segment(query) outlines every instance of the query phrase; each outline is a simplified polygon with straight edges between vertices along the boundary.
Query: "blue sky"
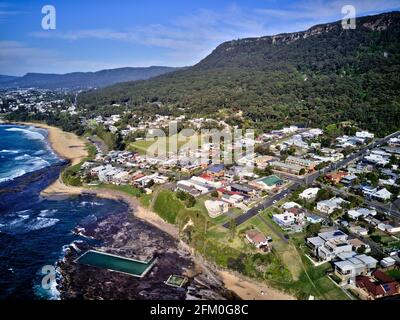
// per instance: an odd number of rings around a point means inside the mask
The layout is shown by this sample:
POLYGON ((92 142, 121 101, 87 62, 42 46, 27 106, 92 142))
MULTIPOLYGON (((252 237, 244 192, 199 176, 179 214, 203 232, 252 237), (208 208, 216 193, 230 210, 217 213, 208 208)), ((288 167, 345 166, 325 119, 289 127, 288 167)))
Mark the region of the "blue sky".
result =
POLYGON ((255 0, 239 1, 217 0, 111 0, 48 0, 44 1, 30 0, 0 1, 0 74, 21 75, 30 72, 63 73, 77 71, 95 71, 103 69, 130 66, 148 66, 153 65, 182 66, 193 65, 210 53, 219 44, 228 40, 304 30, 316 24, 342 19, 341 7, 350 3, 357 9, 357 16, 395 10, 400 10, 400 0, 318 0, 314 1, 298 0, 255 0), (56 30, 43 30, 41 26, 42 17, 41 8, 48 3, 56 8, 56 30))

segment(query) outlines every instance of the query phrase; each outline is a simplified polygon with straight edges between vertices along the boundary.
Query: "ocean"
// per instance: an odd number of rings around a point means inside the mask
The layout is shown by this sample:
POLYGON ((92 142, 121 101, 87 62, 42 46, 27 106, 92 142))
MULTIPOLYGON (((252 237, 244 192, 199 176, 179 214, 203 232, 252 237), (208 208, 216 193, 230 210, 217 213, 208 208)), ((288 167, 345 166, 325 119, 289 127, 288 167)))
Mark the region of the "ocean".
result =
POLYGON ((90 195, 70 197, 62 200, 40 198, 40 192, 58 178, 62 169, 67 163, 54 153, 48 143, 46 130, 29 126, 9 125, 0 125, 0 300, 9 299, 58 299, 58 293, 54 286, 43 288, 41 284, 43 279, 42 268, 46 266, 54 266, 57 261, 63 258, 65 248, 72 243, 78 241, 97 241, 84 238, 73 232, 76 227, 84 228, 109 214, 116 214, 125 212, 129 209, 125 203, 106 199, 100 199, 90 195))

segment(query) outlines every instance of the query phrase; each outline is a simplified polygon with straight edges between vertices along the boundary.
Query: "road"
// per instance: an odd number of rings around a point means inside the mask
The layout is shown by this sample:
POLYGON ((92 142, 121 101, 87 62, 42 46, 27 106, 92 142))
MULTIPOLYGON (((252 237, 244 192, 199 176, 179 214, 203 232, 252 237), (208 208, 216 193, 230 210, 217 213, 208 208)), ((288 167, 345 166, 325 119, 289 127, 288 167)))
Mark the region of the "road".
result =
MULTIPOLYGON (((284 176, 293 182, 288 189, 283 190, 273 196, 266 199, 240 216, 235 219, 236 225, 240 225, 255 216, 261 211, 270 207, 276 202, 291 194, 302 185, 309 186, 313 184, 318 177, 324 175, 329 172, 335 170, 345 167, 351 162, 359 159, 367 153, 370 149, 375 148, 387 142, 391 138, 396 137, 400 135, 400 130, 381 139, 379 139, 364 147, 340 161, 324 168, 303 178, 296 177, 291 175, 283 174, 282 172, 281 176, 284 176)), ((374 202, 373 206, 380 209, 383 204, 378 204, 374 202)), ((229 222, 222 225, 226 228, 229 228, 229 222)), ((396 212, 394 216, 399 217, 396 212)), ((386 211, 388 209, 384 207, 386 211)))

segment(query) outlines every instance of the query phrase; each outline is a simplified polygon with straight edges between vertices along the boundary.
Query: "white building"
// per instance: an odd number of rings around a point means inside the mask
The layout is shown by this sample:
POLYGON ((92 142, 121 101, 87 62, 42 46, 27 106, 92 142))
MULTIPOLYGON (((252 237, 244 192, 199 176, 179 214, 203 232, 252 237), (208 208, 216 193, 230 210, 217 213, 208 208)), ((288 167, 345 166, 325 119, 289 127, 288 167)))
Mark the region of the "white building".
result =
POLYGON ((369 131, 359 131, 361 132, 356 132, 356 137, 364 139, 372 139, 374 138, 374 134, 372 133, 367 132, 369 131))
POLYGON ((207 210, 209 215, 211 218, 215 218, 226 212, 228 212, 229 208, 229 206, 227 202, 221 201, 215 200, 217 201, 210 200, 206 200, 204 204, 207 210))
POLYGON ((307 200, 309 200, 314 199, 317 195, 320 188, 309 188, 305 190, 298 196, 302 199, 307 200))
POLYGON ((340 209, 341 208, 341 204, 345 201, 343 199, 338 197, 334 197, 334 198, 327 200, 321 201, 317 203, 317 210, 324 213, 329 214, 333 213, 336 209, 340 209))

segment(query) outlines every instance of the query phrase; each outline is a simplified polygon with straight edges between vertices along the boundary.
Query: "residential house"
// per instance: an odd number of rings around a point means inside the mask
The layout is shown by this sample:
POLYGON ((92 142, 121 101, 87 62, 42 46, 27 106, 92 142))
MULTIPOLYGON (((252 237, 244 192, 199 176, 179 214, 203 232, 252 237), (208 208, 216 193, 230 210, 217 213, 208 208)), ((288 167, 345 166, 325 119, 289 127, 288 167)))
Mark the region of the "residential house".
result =
POLYGON ((400 287, 399 283, 389 276, 379 270, 375 270, 370 276, 361 275, 356 278, 356 286, 361 289, 365 291, 371 299, 375 299, 390 296, 396 295, 400 293, 400 287))
POLYGON ((284 183, 284 181, 275 175, 270 175, 272 176, 265 177, 249 182, 249 185, 259 189, 267 191, 271 191, 280 188, 284 183))
POLYGON ((396 265, 396 260, 391 257, 386 257, 384 258, 380 261, 380 265, 384 268, 388 268, 392 267, 396 265))
POLYGON ((289 212, 286 212, 282 214, 274 214, 272 218, 277 224, 283 228, 287 228, 296 223, 296 217, 293 213, 289 212))
POLYGON ((366 218, 364 217, 370 216, 374 216, 378 213, 377 212, 375 209, 363 208, 355 208, 357 209, 352 209, 347 212, 348 216, 351 218, 356 220, 357 219, 361 217, 366 218))
POLYGON ((312 171, 315 169, 316 163, 315 161, 310 160, 292 156, 288 156, 285 162, 288 164, 296 165, 299 166, 303 167, 308 171, 312 171))
POLYGON ((325 220, 323 218, 317 215, 309 213, 308 212, 305 216, 306 220, 310 223, 313 224, 317 223, 321 223, 325 220))
POLYGON ((367 229, 360 226, 355 225, 351 225, 353 226, 350 226, 350 231, 355 234, 357 234, 362 236, 366 236, 368 235, 368 231, 367 229))
POLYGON ((204 204, 207 210, 209 215, 211 218, 215 218, 223 214, 224 213, 228 212, 229 208, 229 206, 227 202, 216 200, 215 201, 211 200, 206 200, 204 204))
POLYGON ((359 239, 358 238, 354 238, 349 240, 348 239, 348 243, 352 245, 352 247, 355 252, 359 252, 359 251, 362 247, 364 250, 363 254, 364 253, 369 253, 371 252, 371 248, 369 244, 365 243, 359 239))
POLYGON ((300 198, 306 200, 310 200, 314 199, 317 195, 320 188, 309 188, 300 193, 299 196, 300 198))
POLYGON ((341 261, 334 262, 335 274, 341 278, 343 282, 353 282, 357 276, 363 275, 367 275, 372 270, 376 268, 378 261, 372 257, 364 254, 356 255, 345 259, 341 261))
POLYGON ((317 204, 317 210, 324 213, 329 214, 333 213, 336 210, 341 208, 341 204, 346 201, 339 197, 334 197, 334 198, 327 200, 319 201, 317 204))
POLYGON ((337 171, 339 172, 334 172, 326 175, 325 178, 329 181, 335 184, 338 184, 342 179, 348 175, 348 173, 343 171, 337 171))
POLYGON ((357 179, 357 176, 353 174, 349 174, 342 178, 343 179, 339 182, 342 184, 348 187, 349 186, 350 186, 354 185, 357 179))
POLYGON ((207 174, 211 175, 211 176, 220 178, 224 176, 224 165, 222 164, 216 164, 207 168, 207 174))
POLYGON ((387 232, 391 234, 399 233, 400 231, 400 225, 394 225, 382 223, 379 223, 377 227, 381 230, 385 232, 387 232))
POLYGON ((247 231, 245 236, 248 241, 259 249, 262 248, 267 248, 269 251, 269 243, 267 238, 260 232, 256 230, 251 230, 247 231))
POLYGON ((347 253, 352 252, 352 246, 347 241, 349 236, 343 232, 339 230, 334 230, 330 231, 319 233, 317 237, 306 238, 306 244, 312 249, 314 256, 315 256, 322 260, 329 261, 333 259, 338 255, 342 253, 347 253))
POLYGON ((271 166, 276 170, 292 174, 299 175, 301 170, 303 169, 303 167, 298 165, 292 164, 287 163, 279 161, 275 161, 271 163, 271 166))
POLYGON ((265 155, 263 156, 259 156, 255 158, 254 159, 254 164, 255 164, 257 168, 265 169, 270 163, 276 160, 276 158, 271 156, 265 155))
POLYGON ((247 195, 252 196, 250 195, 255 195, 256 193, 254 189, 249 187, 249 186, 242 184, 232 184, 230 187, 231 191, 240 193, 241 194, 247 195))

